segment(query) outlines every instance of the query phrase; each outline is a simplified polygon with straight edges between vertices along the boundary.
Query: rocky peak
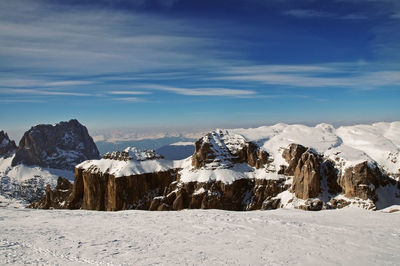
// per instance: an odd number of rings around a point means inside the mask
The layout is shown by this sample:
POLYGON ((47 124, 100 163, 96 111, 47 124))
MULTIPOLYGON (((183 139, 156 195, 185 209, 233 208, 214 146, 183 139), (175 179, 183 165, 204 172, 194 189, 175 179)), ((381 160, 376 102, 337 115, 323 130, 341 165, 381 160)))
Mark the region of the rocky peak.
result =
POLYGON ((216 130, 209 133, 195 143, 195 151, 192 157, 192 166, 197 169, 204 167, 210 169, 230 168, 236 163, 247 163, 253 167, 260 168, 267 162, 269 156, 267 152, 263 151, 255 144, 251 142, 247 142, 245 138, 238 134, 232 134, 225 130, 216 130))
POLYGON ((6 158, 10 156, 17 148, 17 147, 14 141, 10 140, 8 136, 4 131, 0 131, 0 157, 4 157, 6 158))
POLYGON ((100 156, 97 148, 93 140, 89 135, 87 128, 74 119, 67 122, 63 122, 53 125, 38 125, 33 127, 24 134, 19 144, 15 157, 12 162, 13 167, 18 164, 33 165, 52 168, 63 169, 74 169, 75 165, 83 161, 91 159, 98 159, 100 156))

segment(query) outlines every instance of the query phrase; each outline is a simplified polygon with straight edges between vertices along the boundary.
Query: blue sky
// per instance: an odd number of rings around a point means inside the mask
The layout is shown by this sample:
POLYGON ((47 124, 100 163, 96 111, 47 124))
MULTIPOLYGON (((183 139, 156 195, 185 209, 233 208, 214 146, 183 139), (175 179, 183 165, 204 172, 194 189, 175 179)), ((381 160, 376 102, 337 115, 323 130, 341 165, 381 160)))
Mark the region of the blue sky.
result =
POLYGON ((155 0, 45 1, 0 1, 0 128, 5 130, 24 129, 39 123, 50 123, 76 118, 90 128, 175 128, 184 129, 257 126, 279 122, 312 124, 322 122, 341 124, 363 122, 400 120, 400 0, 327 0, 323 1, 309 0, 300 1, 278 0, 155 0))

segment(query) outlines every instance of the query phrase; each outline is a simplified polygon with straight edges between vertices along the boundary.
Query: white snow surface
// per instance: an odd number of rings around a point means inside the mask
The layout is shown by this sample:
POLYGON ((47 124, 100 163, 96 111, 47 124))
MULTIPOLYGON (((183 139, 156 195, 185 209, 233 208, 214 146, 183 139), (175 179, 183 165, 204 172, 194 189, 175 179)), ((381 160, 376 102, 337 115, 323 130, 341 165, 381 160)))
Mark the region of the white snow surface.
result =
POLYGON ((124 151, 128 153, 130 157, 134 160, 141 161, 158 158, 161 157, 153 150, 141 150, 134 147, 129 147, 124 150, 124 151))
POLYGON ((83 169, 90 171, 94 173, 107 173, 112 175, 117 178, 118 177, 134 175, 164 171, 175 168, 180 168, 182 161, 171 161, 162 159, 154 160, 150 160, 140 161, 132 160, 124 161, 108 159, 102 159, 98 160, 88 160, 81 163, 75 167, 83 169))
POLYGON ((218 210, 187 210, 176 212, 155 212, 137 211, 103 212, 76 210, 38 210, 5 208, 0 211, 0 260, 3 265, 27 264, 44 265, 226 265, 400 265, 400 228, 394 225, 400 224, 400 212, 372 212, 360 209, 347 209, 318 212, 280 209, 272 211, 233 212, 218 210))

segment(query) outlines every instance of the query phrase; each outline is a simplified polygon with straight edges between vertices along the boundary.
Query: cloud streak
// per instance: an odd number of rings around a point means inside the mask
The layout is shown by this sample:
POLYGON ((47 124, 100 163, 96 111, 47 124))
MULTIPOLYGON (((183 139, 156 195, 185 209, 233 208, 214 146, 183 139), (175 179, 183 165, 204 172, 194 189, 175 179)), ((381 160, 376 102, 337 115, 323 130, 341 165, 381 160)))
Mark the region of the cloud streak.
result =
POLYGON ((171 92, 177 94, 188 96, 227 96, 231 97, 240 96, 249 96, 256 95, 256 92, 252 90, 235 89, 225 88, 189 88, 175 87, 159 85, 147 85, 149 84, 140 86, 142 88, 146 88, 152 90, 158 90, 171 92))
POLYGON ((151 92, 145 91, 110 91, 107 93, 114 95, 147 95, 151 94, 151 92))
POLYGON ((75 92, 57 91, 42 90, 36 89, 26 89, 4 88, 0 88, 0 94, 26 94, 37 95, 56 96, 93 96, 92 94, 75 92))
POLYGON ((229 80, 229 81, 257 83, 272 85, 309 88, 320 88, 329 87, 348 88, 360 90, 364 90, 379 89, 388 86, 397 87, 400 82, 400 71, 386 71, 372 70, 362 71, 356 70, 359 64, 346 64, 339 67, 333 63, 331 66, 309 66, 305 65, 289 66, 273 66, 273 65, 241 67, 228 69, 221 72, 221 76, 215 77, 216 80, 229 80))
POLYGON ((308 19, 317 18, 324 18, 341 19, 356 20, 363 19, 367 19, 368 17, 364 15, 360 14, 351 14, 353 13, 343 15, 330 12, 308 9, 292 9, 283 12, 284 15, 292 16, 298 18, 308 19))

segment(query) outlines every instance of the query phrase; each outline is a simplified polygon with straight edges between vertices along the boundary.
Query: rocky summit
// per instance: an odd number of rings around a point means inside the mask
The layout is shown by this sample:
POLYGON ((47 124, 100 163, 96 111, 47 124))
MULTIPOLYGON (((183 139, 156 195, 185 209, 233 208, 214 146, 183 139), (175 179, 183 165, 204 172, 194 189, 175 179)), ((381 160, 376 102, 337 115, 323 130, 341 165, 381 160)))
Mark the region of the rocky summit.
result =
POLYGON ((17 148, 17 147, 14 141, 9 139, 8 135, 4 131, 0 131, 0 159, 1 157, 5 158, 10 157, 17 148))
POLYGON ((89 135, 87 128, 74 119, 67 122, 63 122, 53 125, 38 125, 33 127, 24 134, 16 151, 15 157, 12 161, 12 166, 22 164, 30 166, 34 165, 42 167, 51 168, 73 170, 76 165, 81 162, 87 160, 100 158, 99 152, 93 140, 89 135))

